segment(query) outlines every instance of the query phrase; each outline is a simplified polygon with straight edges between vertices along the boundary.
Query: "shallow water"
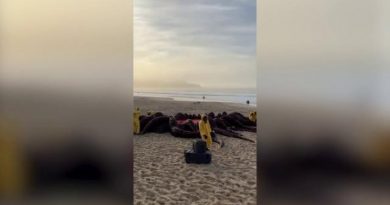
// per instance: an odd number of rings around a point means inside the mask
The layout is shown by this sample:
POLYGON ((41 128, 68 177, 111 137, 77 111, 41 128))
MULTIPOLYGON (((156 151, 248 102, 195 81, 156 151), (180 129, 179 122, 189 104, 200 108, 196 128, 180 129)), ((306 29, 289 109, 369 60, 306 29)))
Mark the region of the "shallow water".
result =
POLYGON ((205 91, 207 92, 184 91, 135 91, 133 96, 146 97, 151 97, 170 98, 177 101, 190 101, 197 102, 197 101, 201 102, 205 101, 206 102, 224 102, 233 103, 246 104, 247 100, 249 100, 251 106, 256 106, 257 100, 256 94, 248 92, 247 93, 227 92, 213 92, 205 91), (205 99, 202 99, 204 95, 205 99))

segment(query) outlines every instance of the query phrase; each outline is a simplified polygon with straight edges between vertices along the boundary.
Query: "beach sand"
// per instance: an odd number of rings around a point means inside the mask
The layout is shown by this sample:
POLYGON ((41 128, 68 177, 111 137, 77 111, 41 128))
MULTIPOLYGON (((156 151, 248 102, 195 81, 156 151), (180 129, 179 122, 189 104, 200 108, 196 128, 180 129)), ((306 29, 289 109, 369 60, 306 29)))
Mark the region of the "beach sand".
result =
MULTIPOLYGON (((158 134, 151 133, 147 134, 134 136, 134 200, 135 204, 245 204, 256 204, 256 144, 238 139, 217 135, 225 141, 225 147, 220 148, 216 145, 212 147, 212 163, 208 165, 186 164, 184 161, 184 150, 192 146, 192 139, 185 139, 173 137, 169 133, 165 134, 158 134)), ((212 111, 216 113, 225 111, 230 112, 237 111, 245 115, 256 108, 244 105, 224 103, 208 102, 195 103, 193 102, 174 101, 170 99, 157 98, 135 97, 135 102, 134 106, 140 107, 142 113, 160 111, 168 115, 173 115, 178 112, 195 113, 203 113, 212 111)), ((242 132, 245 137, 256 140, 256 133, 242 132)))

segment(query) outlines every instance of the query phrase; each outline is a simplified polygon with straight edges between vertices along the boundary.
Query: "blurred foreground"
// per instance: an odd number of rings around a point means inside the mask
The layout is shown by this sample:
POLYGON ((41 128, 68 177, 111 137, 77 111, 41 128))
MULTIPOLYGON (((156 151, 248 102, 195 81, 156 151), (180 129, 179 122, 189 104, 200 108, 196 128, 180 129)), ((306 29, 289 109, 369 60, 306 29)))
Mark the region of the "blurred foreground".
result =
POLYGON ((258 24, 259 100, 258 105, 260 136, 258 150, 258 162, 261 192, 260 200, 262 204, 337 204, 348 205, 371 204, 390 204, 390 94, 389 68, 390 62, 388 57, 390 41, 389 12, 390 5, 388 1, 376 0, 371 1, 361 0, 320 0, 316 1, 306 0, 295 1, 273 0, 264 0, 258 4, 258 24))
POLYGON ((1 93, 0 150, 0 195, 5 205, 14 202, 29 204, 91 204, 129 204, 131 197, 131 169, 130 165, 131 141, 129 116, 131 116, 128 100, 114 95, 99 96, 65 95, 48 91, 44 92, 38 92, 31 90, 12 90, 12 92, 5 92, 3 88, 1 93))
POLYGON ((101 0, 88 1, 70 0, 62 1, 40 0, 33 1, 21 0, 0 0, 0 168, 0 204, 129 204, 132 199, 131 129, 132 51, 132 1, 122 0, 117 1, 101 0))

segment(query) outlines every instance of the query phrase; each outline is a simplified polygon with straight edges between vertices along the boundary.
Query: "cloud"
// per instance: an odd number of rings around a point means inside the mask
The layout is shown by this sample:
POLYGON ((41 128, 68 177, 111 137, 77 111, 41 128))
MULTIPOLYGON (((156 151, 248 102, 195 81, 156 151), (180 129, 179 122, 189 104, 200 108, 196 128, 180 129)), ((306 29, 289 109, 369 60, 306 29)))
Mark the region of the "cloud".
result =
POLYGON ((164 88, 177 88, 186 89, 197 88, 201 88, 201 86, 197 84, 184 81, 166 81, 162 80, 158 81, 150 80, 135 80, 134 85, 138 88, 157 88, 155 87, 164 88))
POLYGON ((195 81, 204 86, 220 86, 224 84, 236 85, 255 86, 256 82, 256 63, 255 59, 256 51, 256 1, 234 1, 230 0, 212 1, 180 1, 176 0, 166 1, 144 0, 135 2, 134 9, 135 16, 134 20, 135 42, 135 78, 150 78, 154 75, 168 77, 173 80, 191 77, 191 81, 195 81))

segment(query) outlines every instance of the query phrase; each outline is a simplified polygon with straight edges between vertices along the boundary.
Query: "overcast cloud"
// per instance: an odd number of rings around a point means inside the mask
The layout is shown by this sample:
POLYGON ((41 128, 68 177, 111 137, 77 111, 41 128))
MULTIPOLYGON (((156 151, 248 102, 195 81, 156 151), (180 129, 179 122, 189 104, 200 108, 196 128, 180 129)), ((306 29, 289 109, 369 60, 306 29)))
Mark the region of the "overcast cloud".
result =
POLYGON ((136 86, 160 83, 165 84, 169 81, 177 81, 197 84, 203 87, 256 87, 256 0, 228 0, 208 1, 204 0, 190 1, 171 0, 167 1, 147 0, 136 0, 134 4, 134 46, 135 78, 136 86))

